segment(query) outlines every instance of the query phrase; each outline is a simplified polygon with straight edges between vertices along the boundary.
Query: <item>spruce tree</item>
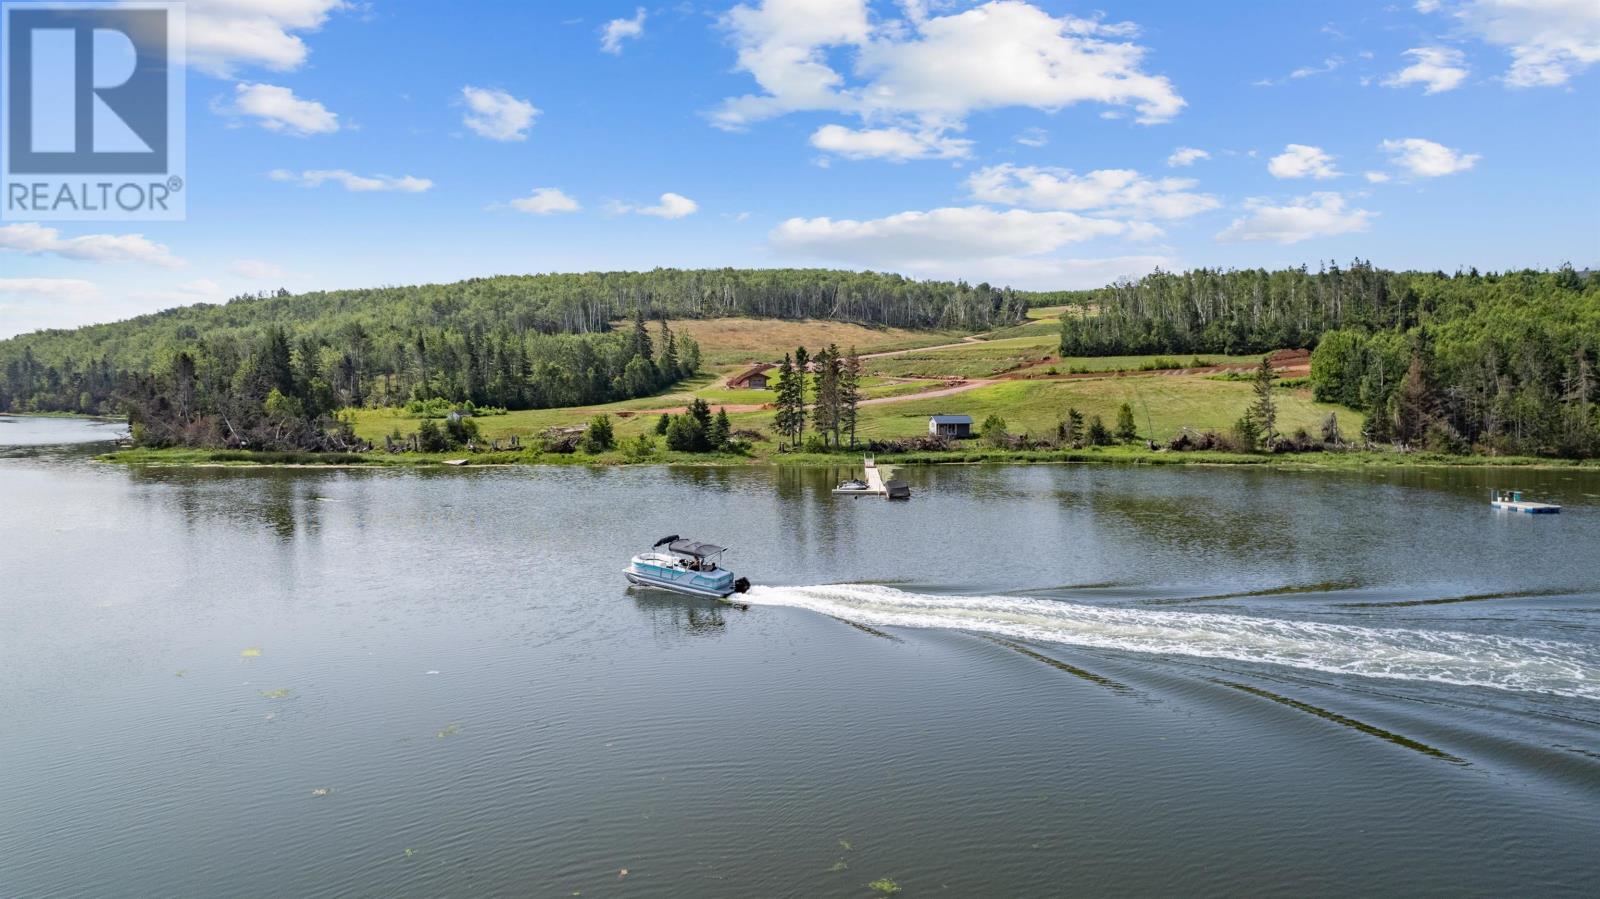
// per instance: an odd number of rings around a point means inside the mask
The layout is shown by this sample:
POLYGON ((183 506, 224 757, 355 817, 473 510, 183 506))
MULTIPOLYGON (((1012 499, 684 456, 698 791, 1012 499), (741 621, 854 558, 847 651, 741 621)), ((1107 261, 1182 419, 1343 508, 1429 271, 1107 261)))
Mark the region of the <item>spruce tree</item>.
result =
POLYGON ((1257 368, 1253 381, 1254 400, 1246 414, 1255 425, 1260 437, 1266 444, 1270 445, 1276 440, 1276 405, 1273 393, 1273 382, 1275 375, 1271 365, 1269 356, 1263 356, 1257 368))
POLYGON ((839 428, 849 435, 849 442, 852 449, 856 444, 856 432, 860 394, 859 380, 861 372, 861 360, 853 345, 838 365, 839 428))

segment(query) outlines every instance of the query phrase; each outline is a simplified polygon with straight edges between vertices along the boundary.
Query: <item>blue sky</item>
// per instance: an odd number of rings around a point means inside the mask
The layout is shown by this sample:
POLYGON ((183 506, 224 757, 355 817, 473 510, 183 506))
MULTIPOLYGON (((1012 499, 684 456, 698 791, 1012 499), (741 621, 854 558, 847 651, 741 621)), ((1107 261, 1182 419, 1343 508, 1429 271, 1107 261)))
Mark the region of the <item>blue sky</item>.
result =
POLYGON ((187 101, 188 211, 185 222, 13 222, 0 225, 0 335, 85 323, 282 286, 294 291, 457 279, 499 273, 671 267, 832 265, 1036 288, 1091 286, 1161 268, 1309 265, 1361 256, 1385 267, 1443 269, 1600 264, 1600 4, 1567 0, 1424 0, 1420 2, 1254 3, 788 0, 653 5, 589 2, 339 2, 335 0, 190 0, 187 101))

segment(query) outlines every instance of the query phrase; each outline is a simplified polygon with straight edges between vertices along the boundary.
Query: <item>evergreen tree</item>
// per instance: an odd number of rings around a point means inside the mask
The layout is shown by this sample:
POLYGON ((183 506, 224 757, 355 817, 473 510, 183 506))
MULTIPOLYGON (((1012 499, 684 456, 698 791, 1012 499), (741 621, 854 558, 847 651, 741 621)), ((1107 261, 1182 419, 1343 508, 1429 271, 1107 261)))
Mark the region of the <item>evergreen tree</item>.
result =
POLYGON ((813 429, 824 435, 825 440, 831 435, 833 445, 838 445, 840 421, 839 361, 836 347, 831 344, 813 358, 815 373, 815 397, 812 414, 813 429))
POLYGON ((1068 407, 1064 437, 1069 445, 1077 446, 1082 445, 1084 438, 1084 415, 1074 407, 1068 407))
POLYGON ((1277 411, 1273 388, 1273 382, 1276 376, 1271 364, 1269 356, 1263 356, 1256 370, 1252 383, 1254 399, 1245 416, 1254 422, 1261 439, 1269 445, 1275 441, 1277 435, 1275 430, 1277 411))
POLYGON ((707 434, 707 440, 710 450, 722 450, 728 448, 731 432, 731 423, 724 408, 719 407, 717 414, 711 421, 707 434))
POLYGON ((658 364, 658 369, 663 378, 670 380, 677 380, 682 374, 676 338, 664 317, 661 322, 661 354, 658 364))
POLYGON ((1125 402, 1119 407, 1115 431, 1116 438, 1124 442, 1130 442, 1138 436, 1133 411, 1130 404, 1125 402))
POLYGON ((861 398, 859 382, 862 369, 861 360, 853 345, 838 364, 838 387, 839 430, 848 434, 850 447, 854 448, 856 444, 856 429, 858 421, 858 406, 861 398))
POLYGON ((1414 352, 1405 375, 1396 391, 1394 402, 1394 437, 1409 444, 1420 441, 1427 431, 1433 416, 1434 400, 1421 353, 1414 352))
POLYGON ((582 449, 589 454, 597 454, 611 449, 615 444, 615 437, 611 417, 602 413, 592 419, 581 440, 582 449))
POLYGON ((670 422, 670 415, 664 412, 659 418, 655 426, 655 433, 658 435, 666 435, 670 422))
POLYGON ((1112 441, 1112 435, 1099 415, 1090 416, 1087 431, 1087 440, 1090 445, 1097 446, 1109 445, 1112 441))

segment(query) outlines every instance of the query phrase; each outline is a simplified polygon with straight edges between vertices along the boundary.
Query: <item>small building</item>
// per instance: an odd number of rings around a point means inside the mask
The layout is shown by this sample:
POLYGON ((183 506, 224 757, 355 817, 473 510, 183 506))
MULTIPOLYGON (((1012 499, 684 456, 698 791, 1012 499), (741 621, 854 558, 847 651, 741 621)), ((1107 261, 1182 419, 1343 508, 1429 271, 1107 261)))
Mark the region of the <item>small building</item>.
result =
POLYGON ((928 432, 931 436, 955 439, 963 439, 972 437, 972 417, 962 414, 953 415, 947 414, 936 414, 930 417, 928 425, 928 432))
POLYGON ((770 364, 764 363, 755 365, 729 378, 725 384, 731 389, 754 389, 763 390, 768 389, 769 381, 766 373, 774 367, 770 364))

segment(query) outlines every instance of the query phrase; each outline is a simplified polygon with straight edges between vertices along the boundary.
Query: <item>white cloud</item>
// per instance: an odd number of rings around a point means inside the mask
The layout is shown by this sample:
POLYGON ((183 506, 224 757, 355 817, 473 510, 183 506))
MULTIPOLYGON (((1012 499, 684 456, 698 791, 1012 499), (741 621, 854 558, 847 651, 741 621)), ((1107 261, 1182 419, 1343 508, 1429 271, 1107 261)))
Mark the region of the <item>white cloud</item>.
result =
POLYGON ((98 288, 91 282, 79 279, 53 278, 0 278, 0 297, 70 301, 92 299, 99 295, 98 288))
POLYGON ((1564 84, 1572 77, 1600 61, 1600 5, 1591 0, 1467 0, 1449 4, 1433 0, 1424 0, 1416 5, 1420 12, 1447 11, 1465 30, 1488 43, 1507 48, 1513 61, 1503 78, 1512 87, 1554 86, 1564 84))
POLYGON ((1275 178, 1286 179, 1312 177, 1318 179, 1325 179, 1337 177, 1341 174, 1333 166, 1334 158, 1318 147, 1292 143, 1287 145, 1283 153, 1270 159, 1268 165, 1268 170, 1275 178))
POLYGON ((906 212, 866 221, 792 217, 768 235, 774 250, 783 255, 935 278, 959 278, 1043 289, 1097 287, 1121 277, 1139 277, 1159 267, 1174 268, 1177 261, 1165 256, 1149 255, 1078 259, 1050 255, 1066 246, 1104 236, 1118 236, 1140 228, 1137 224, 1085 217, 1069 212, 998 211, 981 205, 906 212))
POLYGON ((0 278, 0 339, 47 328, 70 328, 94 321, 108 321, 126 317, 129 313, 124 307, 105 301, 96 285, 86 280, 59 278, 0 278))
POLYGON ((1464 62, 1464 54, 1457 49, 1438 47, 1423 47, 1408 50, 1403 54, 1415 60, 1412 64, 1385 78, 1381 83, 1386 86, 1400 87, 1412 84, 1424 84, 1424 94, 1432 94, 1451 90, 1459 86, 1470 73, 1464 62))
POLYGON ((188 0, 186 19, 186 52, 189 65, 219 77, 229 77, 239 66, 259 66, 276 71, 289 71, 302 66, 308 54, 306 44, 295 32, 316 31, 332 12, 348 7, 344 0, 188 0))
POLYGON ((1319 65, 1302 67, 1291 71, 1288 77, 1296 80, 1320 74, 1331 72, 1343 65, 1344 59, 1340 56, 1336 55, 1327 58, 1319 65))
POLYGON ((1384 140, 1379 147, 1391 155, 1391 161, 1397 166, 1418 177, 1436 177, 1469 170, 1482 157, 1477 154, 1464 154, 1459 151, 1434 142, 1419 138, 1408 138, 1397 140, 1384 140))
POLYGON ((856 115, 877 128, 888 122, 915 132, 955 129, 974 111, 1018 105, 1052 111, 1080 102, 1134 108, 1141 123, 1168 121, 1186 104, 1167 78, 1143 71, 1145 49, 1131 42, 1132 26, 1064 16, 1058 19, 1022 0, 996 0, 949 15, 931 15, 924 4, 909 4, 907 17, 873 22, 865 0, 764 0, 756 5, 738 4, 721 20, 738 50, 737 68, 752 75, 763 92, 727 99, 711 116, 716 125, 730 129, 796 111, 831 111, 856 115))
POLYGON ((222 286, 213 280, 203 278, 182 283, 169 288, 133 291, 129 293, 128 298, 142 302, 185 305, 197 303, 214 303, 225 299, 222 286))
POLYGON ((619 18, 611 20, 602 28, 601 48, 604 52, 620 55, 622 41, 642 36, 647 13, 645 8, 637 7, 633 19, 619 18))
POLYGON ((254 281, 270 281, 281 280, 287 276, 285 270, 275 264, 258 260, 248 259, 234 261, 229 267, 231 272, 241 277, 254 281))
POLYGON ((1387 182, 1391 180, 1391 176, 1385 172, 1370 170, 1363 173, 1367 181, 1374 184, 1387 182))
POLYGON ((1205 150, 1187 147, 1179 147, 1167 158, 1166 163, 1169 167, 1189 167, 1196 161, 1210 158, 1210 154, 1205 150))
POLYGON ((1035 127, 1029 127, 1014 137, 1015 142, 1025 146, 1037 148, 1045 146, 1049 143, 1049 134, 1041 128, 1035 127))
POLYGON ((884 159, 896 162, 927 158, 963 158, 969 156, 972 141, 946 137, 936 130, 911 131, 901 128, 866 128, 855 130, 835 124, 821 126, 810 138, 810 143, 816 148, 852 159, 884 159))
POLYGON ((1189 191, 1197 184, 1191 179, 1146 177, 1134 170, 1121 169, 1097 170, 1079 176, 1068 169, 1002 164, 981 169, 968 177, 967 186, 973 197, 984 202, 1057 211, 1097 211, 1101 214, 1114 217, 1174 219, 1186 218, 1221 205, 1213 196, 1189 191))
POLYGON ((392 191, 414 193, 424 192, 434 186, 431 180, 408 175, 400 177, 383 175, 361 176, 346 170, 308 170, 297 173, 282 169, 270 171, 269 176, 273 180, 295 183, 308 188, 317 187, 327 182, 334 182, 353 192, 369 192, 392 191))
POLYGON ((534 188, 529 196, 513 199, 508 205, 512 208, 525 213, 543 215, 578 211, 582 207, 576 200, 559 189, 551 187, 534 188))
POLYGON ((465 86, 461 92, 469 110, 462 122, 477 135, 497 141, 521 141, 526 139, 528 130, 541 111, 525 100, 519 99, 502 90, 465 86))
POLYGON ((1095 237, 1125 235, 1133 226, 1126 222, 1086 217, 1069 212, 1035 212, 1017 209, 998 211, 981 205, 906 212, 871 220, 816 218, 792 218, 781 223, 769 236, 774 245, 782 250, 865 265, 920 266, 944 261, 1039 255, 1095 237))
POLYGON ((337 114, 328 110, 319 102, 296 97, 290 88, 260 83, 241 83, 236 85, 232 103, 218 107, 218 111, 231 115, 255 117, 263 128, 296 136, 337 132, 340 128, 337 114))
POLYGON ((694 200, 673 192, 668 192, 660 195, 658 204, 649 206, 640 206, 618 203, 610 203, 607 210, 614 214, 625 214, 630 213, 657 217, 665 219, 679 219, 695 213, 699 207, 694 200))
POLYGON ((151 264, 167 268, 180 268, 186 263, 170 254, 168 246, 155 243, 139 234, 92 234, 64 239, 57 229, 34 223, 19 223, 0 227, 0 251, 18 252, 29 255, 52 255, 69 259, 103 263, 134 262, 151 264))
POLYGON ((1245 204, 1246 216, 1234 220, 1228 228, 1216 235, 1217 240, 1223 242, 1272 242, 1287 245, 1313 238, 1359 232, 1367 229, 1373 213, 1363 209, 1347 208, 1343 196, 1333 192, 1320 192, 1291 200, 1287 205, 1275 206, 1260 198, 1247 200, 1245 204))

